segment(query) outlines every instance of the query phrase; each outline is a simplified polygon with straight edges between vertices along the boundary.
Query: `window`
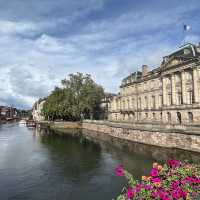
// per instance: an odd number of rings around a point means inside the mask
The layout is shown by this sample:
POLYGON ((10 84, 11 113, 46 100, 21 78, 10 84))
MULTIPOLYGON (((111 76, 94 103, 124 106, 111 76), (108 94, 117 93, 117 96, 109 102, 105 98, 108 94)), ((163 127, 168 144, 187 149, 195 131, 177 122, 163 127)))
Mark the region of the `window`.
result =
POLYGON ((145 119, 148 119, 148 113, 145 113, 145 119))
POLYGON ((135 113, 133 113, 132 116, 133 119, 135 119, 135 113))
POLYGON ((179 112, 177 112, 177 121, 180 125, 181 123, 181 113, 179 112))
POLYGON ((141 120, 141 113, 139 113, 139 120, 141 120))
POLYGON ((182 103, 182 93, 180 92, 179 91, 177 95, 178 99, 178 105, 181 105, 182 103))
POLYGON ((171 93, 168 93, 168 102, 170 106, 172 103, 172 97, 171 93))
POLYGON ((129 109, 130 108, 129 99, 127 101, 127 108, 129 109))
POLYGON ((156 107, 155 96, 152 96, 152 107, 155 108, 156 107))
POLYGON ((142 105, 141 104, 141 96, 138 101, 139 101, 138 104, 140 105, 138 105, 141 110, 142 105))
POLYGON ((189 90, 188 92, 189 98, 189 104, 195 103, 194 102, 194 95, 193 90, 189 90))
POLYGON ((171 113, 167 112, 167 120, 169 124, 171 121, 171 113))
POLYGON ((162 111, 160 114, 160 121, 162 121, 162 111))
POLYGON ((156 115, 157 114, 153 113, 153 120, 156 120, 156 115))
POLYGON ((132 99, 132 108, 136 108, 135 107, 134 103, 135 105, 135 101, 133 97, 132 99))
POLYGON ((188 122, 191 123, 193 122, 193 113, 192 112, 188 112, 188 122))
POLYGON ((159 96, 160 100, 160 107, 162 107, 163 103, 163 96, 161 95, 159 96))
POLYGON ((145 108, 148 109, 148 99, 145 95, 145 108))
POLYGON ((125 101, 123 101, 123 109, 125 109, 125 101))

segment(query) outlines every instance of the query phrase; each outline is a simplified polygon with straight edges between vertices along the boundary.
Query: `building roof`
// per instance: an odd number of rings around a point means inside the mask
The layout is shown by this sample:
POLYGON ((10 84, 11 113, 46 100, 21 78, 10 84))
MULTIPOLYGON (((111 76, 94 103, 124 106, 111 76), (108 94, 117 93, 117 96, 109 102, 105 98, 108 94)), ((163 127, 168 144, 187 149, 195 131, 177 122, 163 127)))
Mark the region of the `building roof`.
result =
POLYGON ((177 50, 170 54, 164 57, 163 56, 163 60, 160 66, 148 72, 147 73, 145 76, 142 76, 142 72, 138 71, 132 73, 128 76, 122 80, 122 82, 121 87, 122 87, 128 84, 134 83, 147 78, 147 79, 151 76, 158 75, 163 67, 165 67, 174 59, 178 59, 184 62, 186 61, 189 62, 198 58, 199 56, 200 58, 200 45, 198 46, 197 46, 193 44, 189 43, 182 46, 177 50))

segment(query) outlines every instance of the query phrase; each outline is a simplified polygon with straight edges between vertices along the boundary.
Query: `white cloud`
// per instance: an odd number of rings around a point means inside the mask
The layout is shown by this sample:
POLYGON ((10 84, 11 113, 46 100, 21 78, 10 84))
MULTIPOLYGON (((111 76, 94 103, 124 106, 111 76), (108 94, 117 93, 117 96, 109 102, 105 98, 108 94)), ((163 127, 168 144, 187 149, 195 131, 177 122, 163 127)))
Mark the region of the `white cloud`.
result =
MULTIPOLYGON (((69 73, 73 73, 78 71, 91 74, 99 84, 102 84, 107 91, 116 92, 122 78, 139 68, 142 64, 146 64, 152 67, 157 67, 160 63, 162 58, 173 50, 181 43, 182 39, 173 39, 176 35, 180 35, 182 27, 180 17, 196 9, 196 4, 190 6, 186 6, 179 4, 170 9, 150 10, 151 9, 136 10, 131 10, 109 18, 103 18, 99 20, 87 19, 83 25, 80 23, 89 12, 103 9, 106 1, 102 0, 85 0, 83 1, 70 1, 68 11, 66 17, 62 14, 53 12, 57 5, 62 10, 60 6, 55 2, 48 4, 42 3, 40 9, 37 9, 34 15, 31 11, 29 20, 13 21, 0 18, 0 91, 0 103, 15 104, 19 106, 23 104, 27 107, 31 107, 33 102, 38 98, 47 95, 61 79, 65 78, 69 73), (46 13, 54 13, 55 17, 43 19, 40 15, 45 7, 46 13), (59 32, 60 24, 65 26, 65 34, 59 32), (30 18, 35 18, 37 14, 40 20, 36 22, 30 18), (77 25, 78 30, 71 30, 72 25, 77 25)), ((186 39, 190 41, 198 41, 199 37, 195 34, 189 34, 186 39)))
POLYGON ((15 34, 21 34, 30 32, 35 31, 33 32, 38 31, 38 28, 36 24, 35 23, 27 22, 22 22, 6 21, 0 20, 0 34, 6 35, 15 34))

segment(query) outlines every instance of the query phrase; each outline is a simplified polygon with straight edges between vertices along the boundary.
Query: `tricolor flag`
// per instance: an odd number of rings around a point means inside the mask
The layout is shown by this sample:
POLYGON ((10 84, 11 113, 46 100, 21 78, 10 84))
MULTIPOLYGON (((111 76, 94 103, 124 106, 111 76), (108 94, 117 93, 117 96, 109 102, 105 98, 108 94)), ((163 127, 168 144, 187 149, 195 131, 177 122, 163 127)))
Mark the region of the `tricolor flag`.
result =
POLYGON ((184 27, 184 31, 188 31, 192 28, 188 25, 184 24, 183 29, 184 27))

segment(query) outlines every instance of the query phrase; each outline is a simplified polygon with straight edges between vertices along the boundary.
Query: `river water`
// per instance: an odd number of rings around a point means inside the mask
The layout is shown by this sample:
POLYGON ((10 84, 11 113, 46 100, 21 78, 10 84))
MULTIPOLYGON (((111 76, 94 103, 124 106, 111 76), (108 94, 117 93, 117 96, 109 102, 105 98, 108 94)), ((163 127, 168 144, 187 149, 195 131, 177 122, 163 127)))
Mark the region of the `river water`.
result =
POLYGON ((116 177, 114 173, 115 165, 122 164, 138 179, 142 175, 148 175, 152 162, 156 161, 161 163, 170 158, 185 159, 200 163, 200 154, 178 150, 160 148, 139 144, 134 144, 129 142, 125 142, 118 139, 111 138, 105 135, 94 133, 85 132, 79 136, 71 134, 63 135, 50 132, 46 130, 30 129, 20 126, 16 123, 0 125, 0 199, 3 200, 91 200, 110 200, 116 197, 125 182, 123 178, 116 177))

